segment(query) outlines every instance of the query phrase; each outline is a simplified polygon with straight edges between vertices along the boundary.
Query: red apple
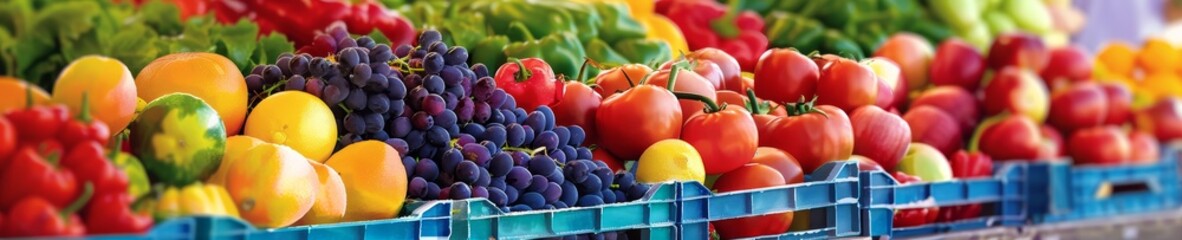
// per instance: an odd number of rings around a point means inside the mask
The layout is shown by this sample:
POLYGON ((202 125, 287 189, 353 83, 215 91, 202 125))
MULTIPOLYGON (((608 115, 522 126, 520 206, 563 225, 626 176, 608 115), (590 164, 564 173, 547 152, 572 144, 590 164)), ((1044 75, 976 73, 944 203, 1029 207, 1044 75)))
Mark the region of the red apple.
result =
POLYGON ((1107 116, 1107 99, 1104 91, 1099 85, 1092 83, 1081 83, 1071 85, 1053 93, 1050 108, 1050 113, 1048 117, 1048 122, 1062 132, 1069 135, 1079 129, 1094 127, 1102 124, 1107 116))
POLYGON ((1041 122, 1045 119, 1049 106, 1048 92, 1043 82, 1030 71, 1015 67, 1006 67, 995 73, 992 79, 984 89, 983 100, 986 115, 995 115, 1006 111, 1026 116, 1037 122, 1041 122))
MULTIPOLYGON (((927 40, 920 36, 913 34, 904 32, 900 32, 890 37, 875 51, 874 56, 890 59, 897 64, 902 71, 903 77, 901 84, 908 87, 904 90, 895 92, 906 92, 914 90, 918 90, 927 85, 928 80, 929 66, 932 64, 934 53, 933 47, 927 40)), ((906 94, 896 94, 901 96, 905 98, 906 94)))
POLYGON ((1159 143, 1151 134, 1134 131, 1129 133, 1130 153, 1129 162, 1136 164, 1150 164, 1157 163, 1160 158, 1160 148, 1159 143))
POLYGON ((1091 60, 1085 50, 1078 46, 1073 45, 1050 49, 1049 58, 1046 66, 1040 73, 1040 75, 1047 85, 1053 89, 1074 82, 1080 82, 1090 80, 1092 73, 1092 65, 1091 60))
POLYGON ((819 56, 814 56, 811 58, 814 62, 818 69, 823 70, 831 65, 828 64, 839 59, 844 59, 843 57, 833 54, 823 54, 819 56))
POLYGON ((876 102, 878 90, 878 79, 874 72, 868 67, 855 61, 846 59, 840 59, 829 62, 828 67, 821 70, 820 78, 817 82, 817 105, 832 105, 841 109, 848 113, 861 106, 872 105, 876 102))
POLYGON ((1123 163, 1129 159, 1131 155, 1131 148, 1128 137, 1118 128, 1113 126, 1101 126, 1091 128, 1083 129, 1071 135, 1068 145, 1068 151, 1073 160, 1075 165, 1118 165, 1123 163))
POLYGON ((930 106, 940 109, 957 119, 961 126, 962 132, 968 133, 973 130, 980 118, 980 108, 976 98, 969 92, 963 88, 951 86, 940 86, 925 91, 913 101, 911 107, 930 106))
POLYGON ((1041 72, 1047 64, 1049 56, 1047 48, 1040 37, 1026 33, 1016 32, 1009 32, 997 36, 989 49, 988 62, 990 69, 998 70, 1008 66, 1014 66, 1036 72, 1041 72))
POLYGON ((768 147, 760 147, 756 149, 755 155, 751 161, 751 163, 756 163, 765 165, 771 167, 779 172, 784 178, 785 183, 788 184, 803 183, 803 170, 797 160, 788 153, 776 148, 768 147))
POLYGON ((557 125, 575 125, 582 126, 586 133, 586 143, 596 143, 595 132, 595 114, 602 101, 602 97, 594 90, 587 85, 577 81, 569 81, 564 86, 564 96, 551 106, 555 116, 557 125))
MULTIPOLYGON (((686 60, 692 68, 690 69, 708 81, 717 90, 725 89, 723 87, 724 75, 720 67, 712 61, 707 59, 703 59, 687 58, 686 60)), ((670 70, 672 66, 681 61, 675 60, 665 61, 660 67, 659 70, 670 70)))
POLYGON ((903 74, 899 65, 889 59, 880 57, 872 57, 862 62, 871 69, 880 81, 878 83, 878 94, 875 105, 885 109, 889 109, 905 101, 908 90, 906 89, 907 83, 904 79, 903 74))
POLYGON ((911 130, 907 122, 898 116, 885 111, 876 106, 871 105, 856 109, 850 116, 855 141, 853 153, 869 158, 877 162, 888 171, 895 171, 895 167, 906 152, 911 138, 911 130))
POLYGON ((1005 116, 1000 116, 995 119, 987 120, 987 123, 981 125, 982 130, 977 142, 979 151, 1001 161, 1012 160, 1034 161, 1039 159, 1043 150, 1043 140, 1040 134, 1039 126, 1032 120, 1028 117, 1021 115, 1009 115, 1005 116))
MULTIPOLYGON (((761 56, 754 73, 754 91, 761 98, 780 103, 794 102, 804 99, 811 99, 815 95, 820 72, 815 62, 804 55, 792 49, 770 49, 761 56)), ((738 92, 745 93, 746 89, 738 92)))
POLYGON ((1132 95, 1127 86, 1116 83, 1101 83, 1100 85, 1104 92, 1107 100, 1107 113, 1103 124, 1116 125, 1121 125, 1127 122, 1131 116, 1130 109, 1131 109, 1132 95))
POLYGON ((723 89, 739 92, 745 92, 747 88, 743 88, 740 66, 736 59, 732 56, 721 50, 716 48, 708 48, 710 47, 696 50, 686 55, 686 57, 692 59, 698 59, 709 60, 718 66, 721 71, 722 77, 722 82, 720 90, 723 89))
POLYGON ((1043 143, 1039 157, 1045 159, 1055 159, 1064 156, 1066 150, 1063 137, 1059 132, 1049 125, 1042 125, 1040 128, 1040 133, 1043 139, 1043 143))
POLYGON ((910 127, 912 142, 919 143, 924 143, 930 145, 946 155, 950 155, 962 147, 962 133, 960 124, 951 116, 943 111, 931 106, 922 106, 911 109, 902 117, 910 127))
MULTIPOLYGON (((759 216, 716 221, 712 222, 720 236, 725 239, 731 239, 783 233, 787 231, 793 219, 793 212, 786 212, 759 216)), ((714 188, 720 193, 785 185, 784 178, 776 169, 762 164, 749 163, 741 167, 721 175, 714 183, 714 188)))
POLYGON ((878 163, 866 157, 858 155, 851 155, 849 160, 853 161, 857 161, 858 165, 859 171, 885 171, 882 166, 878 163))
POLYGON ((986 68, 985 58, 981 55, 975 47, 959 39, 954 38, 950 38, 939 45, 932 63, 929 75, 932 83, 937 86, 958 86, 970 91, 975 91, 979 86, 986 68))
POLYGON ((1150 107, 1139 111, 1135 114, 1135 126, 1137 130, 1152 133, 1159 142, 1168 142, 1182 137, 1182 100, 1177 98, 1169 97, 1160 100, 1150 107))

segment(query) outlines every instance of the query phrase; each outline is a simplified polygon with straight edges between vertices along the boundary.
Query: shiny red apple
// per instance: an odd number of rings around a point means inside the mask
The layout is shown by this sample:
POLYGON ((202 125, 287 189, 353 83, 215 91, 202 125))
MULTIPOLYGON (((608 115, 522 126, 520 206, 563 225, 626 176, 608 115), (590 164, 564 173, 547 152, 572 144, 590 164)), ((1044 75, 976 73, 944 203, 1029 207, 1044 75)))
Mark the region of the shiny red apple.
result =
POLYGON ((1131 155, 1131 148, 1128 137, 1118 128, 1113 126, 1101 126, 1081 130, 1071 135, 1068 145, 1068 152, 1076 165, 1118 165, 1127 161, 1131 155))
POLYGON ((1073 45, 1058 47, 1050 50, 1049 55, 1049 59, 1046 66, 1040 73, 1040 75, 1050 89, 1054 89, 1060 86, 1064 86, 1074 82, 1080 82, 1090 80, 1092 73, 1092 62, 1085 50, 1078 46, 1073 45))
POLYGON ((1116 125, 1121 125, 1126 123, 1131 118, 1131 111, 1132 95, 1127 86, 1117 83, 1099 83, 1104 92, 1107 100, 1107 113, 1103 124, 1116 125))
POLYGON ((1160 158, 1160 144, 1152 135, 1143 132, 1133 131, 1128 136, 1131 149, 1128 161, 1135 164, 1150 164, 1157 163, 1160 158))
POLYGON ((972 132, 980 118, 980 107, 976 98, 969 92, 963 88, 952 86, 941 86, 926 90, 918 97, 912 101, 912 108, 923 106, 931 106, 942 110, 956 119, 961 126, 962 132, 968 133, 972 132))
POLYGON ((981 55, 975 47, 959 39, 954 38, 950 38, 939 45, 932 63, 929 75, 932 83, 937 86, 956 86, 961 87, 969 91, 976 91, 979 86, 986 68, 985 58, 981 55))
POLYGON ((903 120, 910 126, 912 142, 929 144, 947 156, 949 156, 959 149, 963 147, 962 132, 960 124, 950 115, 939 109, 931 106, 920 106, 910 110, 903 116, 903 120))
POLYGON ((1150 107, 1139 111, 1135 114, 1135 126, 1137 130, 1150 133, 1161 142, 1168 142, 1177 139, 1182 138, 1182 100, 1172 97, 1168 97, 1160 100, 1150 107))
POLYGON ((998 116, 995 122, 989 120, 979 127, 983 128, 978 140, 978 150, 990 156, 996 160, 1003 161, 1014 160, 1033 161, 1038 160, 1043 152, 1043 139, 1040 134, 1039 125, 1028 117, 1021 115, 1009 115, 1005 116, 998 116))
POLYGON ((1048 122, 1062 132, 1069 135, 1079 129, 1094 127, 1102 124, 1107 116, 1108 101, 1104 89, 1099 85, 1092 83, 1080 83, 1073 84, 1053 93, 1050 106, 1050 113, 1048 116, 1048 122))
POLYGON ((996 37, 989 49, 987 60, 990 68, 996 70, 1011 66, 1017 67, 1036 72, 1041 72, 1047 64, 1049 56, 1049 52, 1046 46, 1040 37, 1031 34, 1019 32, 1012 32, 1008 33, 1004 33, 996 37))
POLYGON ((992 79, 985 88, 982 100, 986 115, 996 115, 1004 112, 1008 112, 1026 116, 1037 122, 1042 122, 1046 117, 1049 106, 1049 93, 1044 84, 1033 72, 1016 67, 1006 67, 995 73, 992 79))
POLYGON ((898 116, 885 111, 875 105, 860 107, 851 113, 850 118, 853 129, 855 143, 853 153, 869 158, 877 162, 888 171, 895 171, 897 164, 906 152, 911 139, 911 130, 907 122, 898 116))

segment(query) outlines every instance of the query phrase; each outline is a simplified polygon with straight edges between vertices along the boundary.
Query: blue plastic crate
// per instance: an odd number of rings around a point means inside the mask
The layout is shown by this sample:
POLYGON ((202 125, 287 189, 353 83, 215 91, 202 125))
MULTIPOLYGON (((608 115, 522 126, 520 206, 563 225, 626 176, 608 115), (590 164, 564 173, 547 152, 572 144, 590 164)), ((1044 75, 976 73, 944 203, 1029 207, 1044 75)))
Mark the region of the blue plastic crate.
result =
POLYGON ((857 163, 852 161, 827 163, 806 178, 806 183, 775 187, 723 193, 716 194, 697 182, 681 183, 682 199, 679 207, 680 217, 679 239, 691 240, 708 239, 708 223, 712 221, 739 218, 794 211, 810 210, 810 225, 808 230, 758 237, 753 239, 825 239, 858 235, 860 229, 858 201, 859 193, 859 184, 857 163))
POLYGON ((564 236, 577 234, 598 233, 628 230, 640 230, 645 239, 676 239, 676 224, 678 192, 679 184, 673 183, 655 185, 641 200, 631 202, 608 204, 592 207, 579 207, 563 209, 504 213, 487 199, 472 199, 456 201, 452 228, 454 232, 453 239, 529 239, 564 236))
POLYGON ((394 219, 352 222, 306 226, 289 227, 273 229, 256 229, 248 223, 235 218, 216 216, 199 216, 173 219, 156 225, 148 234, 139 235, 87 236, 93 239, 115 239, 120 240, 151 239, 199 240, 210 239, 346 239, 446 239, 450 236, 451 202, 447 201, 433 201, 407 204, 406 208, 415 210, 408 216, 394 219))
POLYGON ((1028 208, 1031 223, 1047 223, 1104 217, 1124 214, 1149 212, 1174 208, 1181 205, 1179 187, 1178 146, 1169 146, 1161 153, 1162 159, 1157 163, 1149 165, 1095 166, 1073 166, 1067 161, 1026 163, 1028 191, 1028 208))
POLYGON ((860 200, 863 211, 862 221, 863 236, 879 236, 908 237, 986 228, 998 226, 1013 226, 1023 224, 1025 217, 1022 206, 1025 199, 1022 190, 1023 184, 1018 176, 1023 172, 1007 170, 991 177, 935 182, 916 183, 901 185, 890 175, 883 171, 862 172, 860 176, 863 190, 860 200), (927 203, 942 207, 947 207, 974 204, 983 204, 981 216, 975 218, 963 219, 951 222, 941 222, 909 227, 893 227, 893 217, 896 210, 916 207, 921 203, 927 203))

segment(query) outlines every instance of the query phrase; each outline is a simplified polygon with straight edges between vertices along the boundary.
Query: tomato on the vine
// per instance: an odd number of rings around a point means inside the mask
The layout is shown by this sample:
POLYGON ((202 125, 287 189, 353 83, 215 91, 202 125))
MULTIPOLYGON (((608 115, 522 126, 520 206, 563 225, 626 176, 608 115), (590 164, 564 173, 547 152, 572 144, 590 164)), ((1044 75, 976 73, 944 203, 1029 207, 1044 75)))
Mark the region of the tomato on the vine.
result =
MULTIPOLYGON (((708 80, 694 72, 688 70, 681 66, 676 66, 670 70, 660 70, 650 75, 645 84, 655 85, 675 91, 690 93, 701 95, 713 101, 717 99, 716 90, 708 80), (670 83, 674 86, 669 87, 670 83)), ((705 104, 696 100, 679 100, 679 104, 683 115, 683 121, 688 119, 701 111, 705 108, 705 104)))
POLYGON ((774 120, 767 125, 766 134, 760 134, 760 145, 778 148, 787 152, 797 159, 806 173, 811 172, 826 162, 848 159, 852 154, 854 144, 853 139, 853 132, 850 120, 844 111, 836 107, 828 105, 814 106, 812 102, 802 102, 788 108, 790 116, 774 120))
POLYGON ((722 174, 738 168, 751 161, 755 153, 759 139, 757 129, 750 113, 738 107, 722 107, 713 101, 704 96, 678 92, 673 93, 679 98, 696 100, 706 104, 706 109, 687 120, 682 127, 681 138, 693 146, 701 155, 706 174, 722 174))
POLYGON ((838 59, 829 62, 827 67, 821 70, 820 77, 817 82, 816 91, 818 104, 832 105, 850 113, 858 107, 876 104, 879 87, 878 76, 868 67, 855 61, 847 59, 838 59))

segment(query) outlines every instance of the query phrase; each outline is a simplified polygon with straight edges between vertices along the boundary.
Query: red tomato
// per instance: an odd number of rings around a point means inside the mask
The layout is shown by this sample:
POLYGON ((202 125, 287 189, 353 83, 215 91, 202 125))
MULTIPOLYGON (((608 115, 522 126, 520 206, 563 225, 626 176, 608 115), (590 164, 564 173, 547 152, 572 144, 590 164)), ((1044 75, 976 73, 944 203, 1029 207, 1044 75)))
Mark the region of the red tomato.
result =
MULTIPOLYGON (((723 75, 719 66, 710 60, 702 59, 688 59, 684 61, 688 61, 692 67, 689 69, 701 76, 711 84, 714 89, 720 90, 725 89, 722 87, 723 75)), ((682 61, 677 60, 670 60, 662 64, 659 68, 659 70, 670 70, 674 64, 682 61)))
POLYGON ((515 98, 518 106, 523 108, 528 111, 532 111, 539 106, 552 104, 563 97, 563 88, 560 87, 551 68, 544 60, 536 58, 526 58, 504 64, 498 68, 494 77, 496 80, 496 85, 515 98))
POLYGON ((755 153, 758 143, 759 137, 754 121, 749 113, 741 108, 735 107, 720 109, 711 101, 705 113, 697 115, 687 120, 682 128, 681 138, 693 146, 699 153, 703 162, 706 174, 714 175, 728 172, 750 162, 755 153))
POLYGON ((959 87, 951 86, 940 86, 923 91, 920 96, 913 100, 911 107, 916 108, 920 106, 931 106, 939 109, 951 116, 959 122, 961 126, 962 133, 971 133, 976 126, 980 117, 980 108, 976 98, 970 92, 959 87))
POLYGON ((724 89, 739 92, 744 92, 747 88, 743 87, 740 65, 734 57, 720 49, 708 47, 696 50, 686 55, 686 57, 692 59, 702 59, 711 61, 718 66, 722 76, 722 81, 720 90, 724 89))
POLYGON ((879 84, 878 78, 870 68, 855 61, 846 59, 838 59, 829 63, 829 67, 822 70, 817 85, 817 103, 835 106, 845 111, 850 112, 859 107, 876 104, 879 84))
POLYGON ((1130 108, 1131 110, 1132 95, 1129 89, 1124 85, 1116 83, 1100 83, 1100 87, 1103 89, 1108 104, 1106 109, 1108 110, 1103 124, 1116 125, 1121 125, 1126 123, 1130 119, 1131 115, 1130 108))
POLYGON ((626 170, 624 166, 624 161, 618 159, 612 155, 603 148, 597 148, 592 151, 592 158, 596 160, 600 160, 606 163, 613 171, 613 172, 622 170, 626 170))
MULTIPOLYGON (((724 239, 731 239, 783 233, 787 231, 793 219, 793 212, 785 212, 760 216, 716 221, 712 222, 720 236, 724 239)), ((746 164, 739 168, 721 175, 715 182, 714 187, 717 192, 721 193, 785 185, 784 178, 776 169, 762 164, 746 164)))
POLYGON ((1118 128, 1113 126, 1102 126, 1079 130, 1076 133, 1072 134, 1068 144, 1068 151, 1073 160, 1075 165, 1115 165, 1122 164, 1130 158, 1131 154, 1131 148, 1128 137, 1118 128))
POLYGON ((924 143, 929 145, 938 150, 946 156, 949 156, 959 149, 963 148, 963 133, 960 127, 954 118, 941 110, 931 106, 920 106, 914 108, 909 111, 901 118, 908 123, 911 132, 910 136, 912 142, 924 143))
POLYGON ((556 119, 556 123, 560 125, 575 125, 582 126, 586 133, 586 138, 585 143, 596 143, 595 114, 602 101, 602 97, 587 85, 576 81, 571 81, 564 84, 565 92, 563 97, 551 107, 556 119))
POLYGON ((792 49, 770 49, 761 56, 756 66, 754 74, 754 89, 759 97, 776 102, 794 102, 804 99, 811 99, 816 93, 820 70, 814 62, 804 55, 792 49))
POLYGON ((1092 83, 1080 83, 1068 86, 1060 91, 1056 91, 1052 96, 1048 118, 1048 122, 1063 133, 1070 134, 1079 129, 1094 127, 1102 124, 1107 116, 1107 107, 1108 105, 1105 92, 1100 86, 1092 83))
POLYGON ((784 178, 785 183, 788 184, 803 183, 803 170, 795 158, 783 151, 775 148, 767 147, 760 147, 755 150, 755 155, 751 162, 768 166, 778 171, 784 178))
POLYGON ((911 130, 907 122, 897 115, 889 113, 874 105, 860 107, 852 112, 850 116, 855 142, 853 153, 869 158, 879 163, 888 171, 893 171, 906 152, 911 141, 911 130))
POLYGON ((14 151, 17 146, 16 139, 17 141, 16 131, 17 131, 7 119, 3 117, 0 117, 0 169, 3 169, 6 165, 7 161, 7 157, 14 151))
POLYGON ((818 68, 821 71, 831 66, 830 63, 840 59, 844 59, 843 57, 833 54, 822 54, 822 55, 814 57, 812 59, 814 63, 818 68))
POLYGON ((1142 132, 1132 131, 1128 136, 1131 149, 1130 153, 1129 162, 1137 164, 1152 164, 1158 162, 1160 158, 1159 157, 1160 149, 1159 142, 1150 134, 1142 132))
POLYGON ((640 64, 627 64, 604 71, 595 77, 595 82, 597 87, 596 90, 602 97, 609 97, 619 92, 625 91, 635 85, 641 84, 644 77, 653 71, 650 67, 640 64))
POLYGON ((1034 161, 1043 156, 1043 141, 1038 125, 1028 117, 1021 115, 1008 115, 989 120, 981 126, 982 130, 978 141, 978 150, 984 153, 999 161, 1014 160, 1034 161))
MULTIPOLYGON (((704 96, 713 101, 717 99, 715 90, 707 80, 693 71, 677 70, 678 74, 672 90, 676 91, 696 94, 704 96)), ((682 112, 683 122, 696 114, 701 113, 705 106, 701 101, 683 99, 678 101, 682 112)), ((673 70, 661 70, 652 74, 646 82, 648 84, 666 88, 673 70)))
POLYGON ((719 104, 726 104, 733 107, 738 107, 742 108, 746 107, 747 98, 742 94, 733 91, 727 90, 717 90, 716 93, 717 99, 719 104))
POLYGON ((841 110, 833 106, 821 105, 814 108, 807 106, 802 106, 807 110, 790 117, 780 118, 769 123, 765 134, 760 135, 761 146, 774 147, 785 151, 797 159, 806 173, 811 172, 826 162, 844 160, 848 159, 852 153, 854 145, 852 127, 848 116, 841 110))
POLYGON ((600 142, 600 146, 621 159, 638 159, 645 149, 661 140, 679 138, 683 121, 681 108, 679 107, 677 98, 668 90, 654 85, 639 85, 622 93, 607 98, 601 105, 596 114, 596 126, 600 142))
POLYGON ((1135 118, 1135 126, 1137 130, 1147 132, 1153 134, 1160 142, 1168 142, 1182 137, 1182 99, 1174 98, 1162 98, 1151 107, 1143 109, 1136 113, 1135 118))

